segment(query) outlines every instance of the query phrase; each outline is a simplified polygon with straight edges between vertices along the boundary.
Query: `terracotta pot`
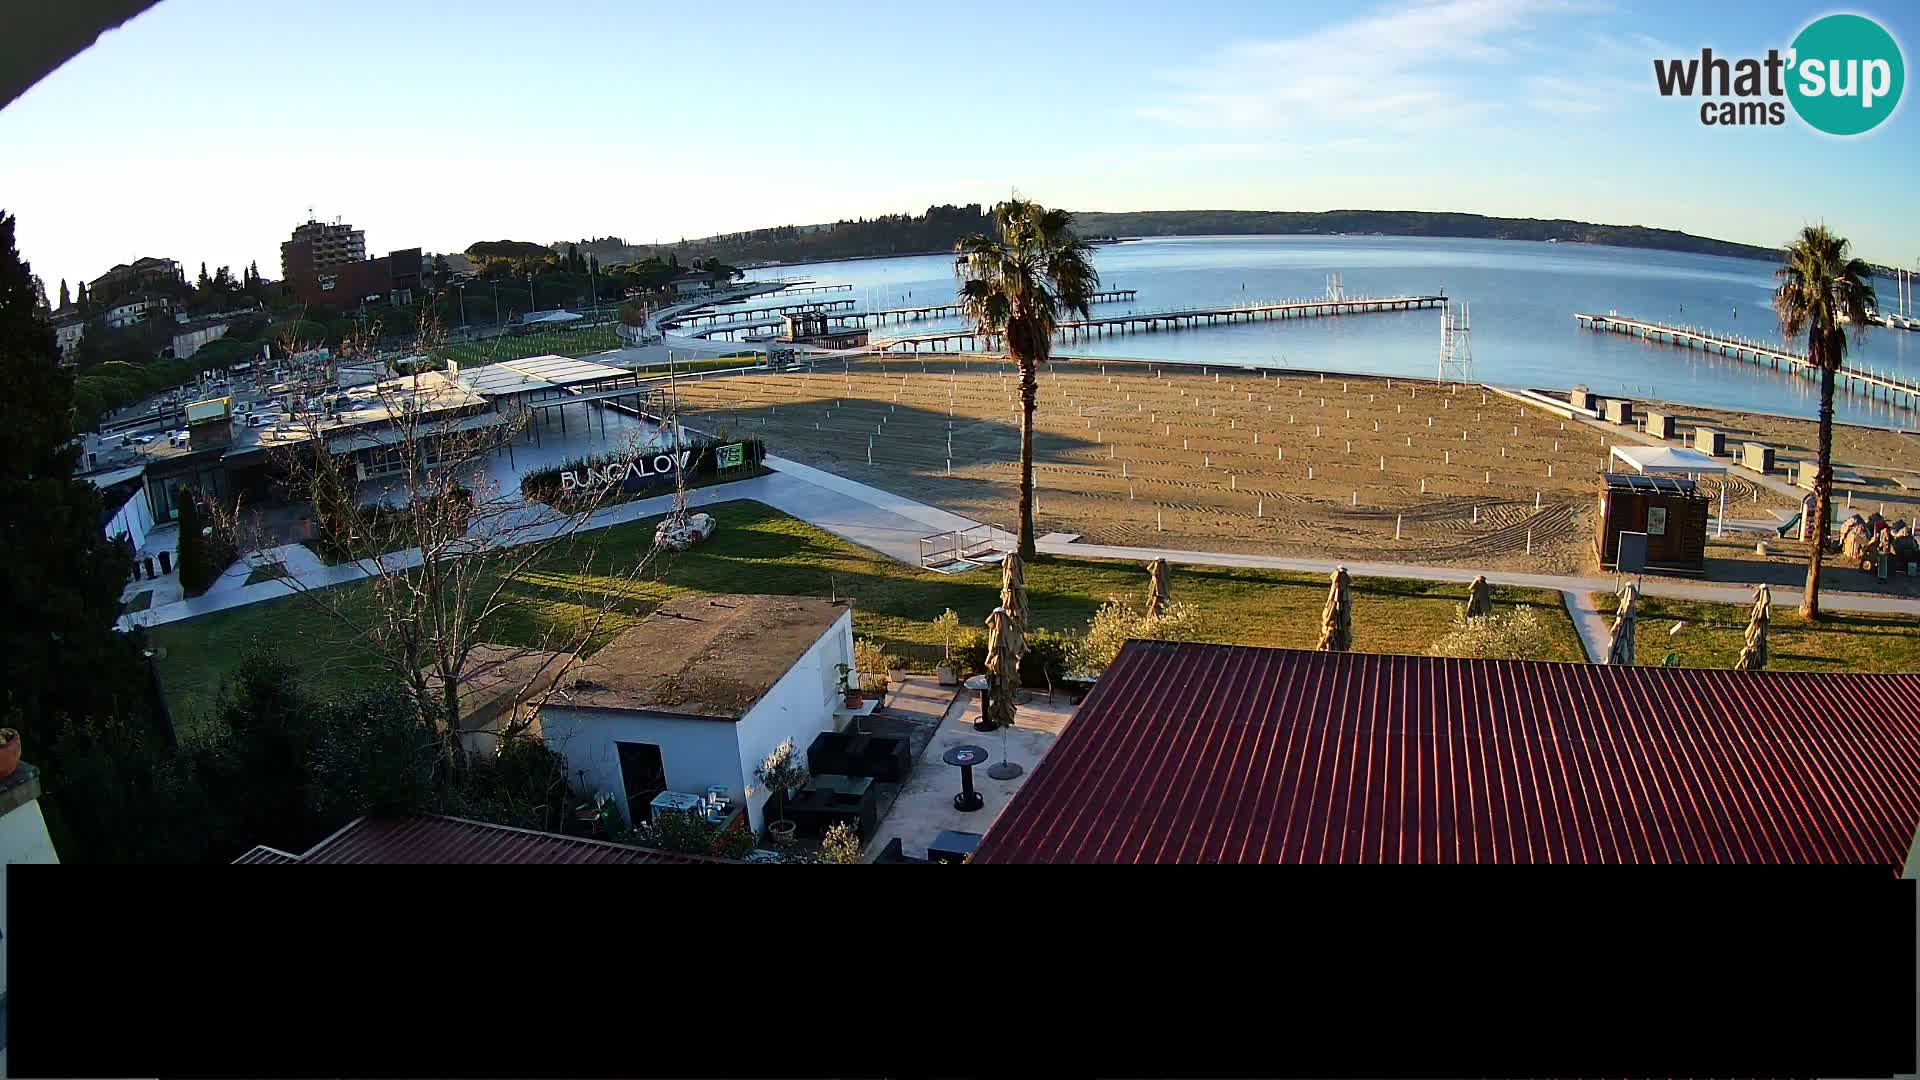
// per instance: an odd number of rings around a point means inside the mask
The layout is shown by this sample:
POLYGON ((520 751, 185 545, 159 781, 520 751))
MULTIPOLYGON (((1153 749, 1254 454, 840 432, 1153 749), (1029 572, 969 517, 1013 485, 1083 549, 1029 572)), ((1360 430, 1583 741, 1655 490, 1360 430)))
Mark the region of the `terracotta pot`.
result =
POLYGON ((850 709, 857 709, 863 704, 864 700, 862 692, 857 690, 849 690, 845 692, 843 701, 845 706, 850 709))
POLYGON ((7 728, 8 739, 0 747, 0 779, 4 779, 12 775, 18 766, 21 754, 21 741, 17 732, 7 728))

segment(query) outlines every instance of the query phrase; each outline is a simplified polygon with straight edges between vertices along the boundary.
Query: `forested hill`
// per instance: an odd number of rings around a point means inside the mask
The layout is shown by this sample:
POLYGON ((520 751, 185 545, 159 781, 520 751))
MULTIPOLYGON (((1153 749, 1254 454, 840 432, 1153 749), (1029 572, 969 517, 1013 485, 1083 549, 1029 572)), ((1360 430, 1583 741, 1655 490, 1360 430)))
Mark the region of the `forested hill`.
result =
POLYGON ((1151 211, 1120 213, 1084 212, 1074 215, 1082 235, 1127 237, 1223 235, 1369 234, 1541 241, 1556 240, 1772 260, 1779 258, 1779 249, 1724 241, 1673 230, 1599 224, 1560 219, 1503 218, 1460 213, 1366 210, 1311 212, 1225 211, 1151 211))

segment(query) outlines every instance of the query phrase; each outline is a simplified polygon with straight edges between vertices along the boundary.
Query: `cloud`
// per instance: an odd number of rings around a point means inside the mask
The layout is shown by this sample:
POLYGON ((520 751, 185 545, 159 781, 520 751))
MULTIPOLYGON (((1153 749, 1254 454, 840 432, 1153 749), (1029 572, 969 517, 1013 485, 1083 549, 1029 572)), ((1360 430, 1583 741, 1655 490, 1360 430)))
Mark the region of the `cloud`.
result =
POLYGON ((1291 38, 1243 41, 1225 47, 1203 66, 1167 71, 1163 78, 1176 88, 1168 100, 1140 108, 1143 117, 1183 127, 1242 129, 1294 129, 1345 122, 1410 129, 1463 120, 1506 107, 1501 99, 1473 94, 1462 66, 1504 64, 1529 51, 1518 36, 1543 16, 1593 11, 1595 5, 1568 0, 1428 0, 1409 6, 1383 8, 1291 38))
POLYGON ((1645 89, 1643 84, 1621 78, 1601 76, 1574 78, 1546 75, 1536 75, 1525 79, 1527 100, 1535 109, 1559 115, 1583 115, 1614 111, 1629 95, 1645 89))

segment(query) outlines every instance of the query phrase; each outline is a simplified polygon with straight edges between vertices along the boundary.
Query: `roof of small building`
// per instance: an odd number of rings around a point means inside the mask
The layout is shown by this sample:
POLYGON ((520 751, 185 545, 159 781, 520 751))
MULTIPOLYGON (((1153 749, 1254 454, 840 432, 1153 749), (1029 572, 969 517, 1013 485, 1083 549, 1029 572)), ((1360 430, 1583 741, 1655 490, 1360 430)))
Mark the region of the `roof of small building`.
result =
POLYGON ((591 708, 650 712, 731 721, 739 720, 851 607, 851 600, 752 594, 733 594, 716 597, 683 597, 666 603, 562 678, 550 704, 591 708))
POLYGON ((235 864, 563 864, 671 864, 726 863, 731 861, 530 830, 440 815, 415 815, 390 818, 360 817, 299 856, 261 845, 236 858, 235 864))
POLYGON ((1845 863, 1901 868, 1920 818, 1920 676, 1681 669, 1338 653, 1132 640, 980 843, 975 862, 1232 863, 1845 863))

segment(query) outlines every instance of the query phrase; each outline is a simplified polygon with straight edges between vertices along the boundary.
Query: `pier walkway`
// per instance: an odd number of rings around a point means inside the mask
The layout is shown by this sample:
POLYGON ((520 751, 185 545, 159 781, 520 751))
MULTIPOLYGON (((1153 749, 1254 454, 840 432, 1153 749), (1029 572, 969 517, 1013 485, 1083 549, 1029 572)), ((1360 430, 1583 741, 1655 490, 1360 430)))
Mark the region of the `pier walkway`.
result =
MULTIPOLYGON (((828 325, 866 327, 871 319, 874 325, 911 322, 961 315, 961 304, 955 303, 898 308, 867 312, 833 309, 839 307, 853 307, 853 301, 835 302, 834 307, 820 306, 810 309, 821 311, 828 325)), ((776 318, 754 322, 726 322, 695 331, 691 336, 706 338, 735 334, 744 331, 779 329, 785 324, 776 318)), ((1089 302, 1096 304, 1132 301, 1138 296, 1136 290, 1113 290, 1093 294, 1089 302)), ((736 314, 783 313, 796 310, 809 310, 806 304, 784 308, 763 307, 736 314)), ((675 321, 674 326, 690 324, 711 317, 705 313, 675 321)))
MULTIPOLYGON (((1809 378, 1818 378, 1818 370, 1805 355, 1773 345, 1710 331, 1639 320, 1614 314, 1602 315, 1575 312, 1574 319, 1583 328, 1616 332, 1685 348, 1696 348, 1740 361, 1763 364, 1809 378)), ((1846 364, 1836 372, 1836 386, 1843 390, 1884 397, 1889 404, 1901 404, 1908 408, 1920 408, 1920 380, 1846 364)))
MULTIPOLYGON (((1179 309, 1061 322, 1056 337, 1064 344, 1119 334, 1248 322, 1323 317, 1378 312, 1399 312, 1438 307, 1447 301, 1443 295, 1374 298, 1291 300, 1274 303, 1214 308, 1179 309)), ((991 351, 1000 347, 1000 334, 981 334, 972 328, 886 339, 874 342, 878 350, 919 352, 923 346, 934 351, 991 351)))

